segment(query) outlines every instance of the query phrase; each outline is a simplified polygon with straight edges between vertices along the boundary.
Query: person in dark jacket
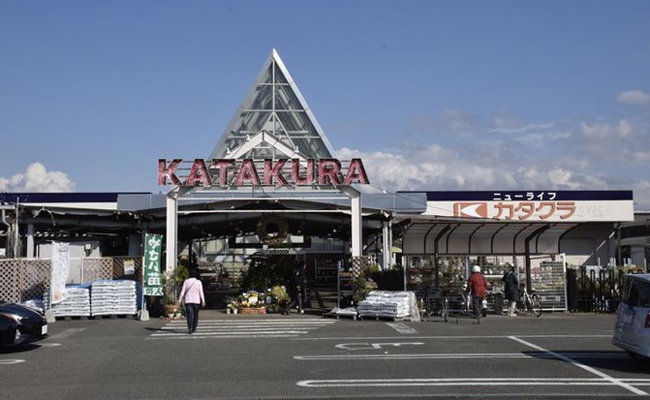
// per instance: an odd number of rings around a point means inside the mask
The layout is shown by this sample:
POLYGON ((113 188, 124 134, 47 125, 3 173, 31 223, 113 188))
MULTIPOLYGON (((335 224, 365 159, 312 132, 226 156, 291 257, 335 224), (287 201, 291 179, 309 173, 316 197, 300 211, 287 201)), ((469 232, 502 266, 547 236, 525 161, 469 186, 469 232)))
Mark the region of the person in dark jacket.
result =
POLYGON ((502 278, 502 280, 504 283, 504 297, 509 301, 509 305, 508 316, 515 317, 516 304, 519 298, 519 282, 516 271, 516 267, 512 267, 510 271, 506 272, 502 278))
POLYGON ((468 280, 468 289, 472 297, 472 303, 474 311, 475 318, 479 318, 481 311, 481 307, 483 301, 487 295, 487 291, 488 283, 479 266, 477 265, 472 267, 472 274, 468 280))

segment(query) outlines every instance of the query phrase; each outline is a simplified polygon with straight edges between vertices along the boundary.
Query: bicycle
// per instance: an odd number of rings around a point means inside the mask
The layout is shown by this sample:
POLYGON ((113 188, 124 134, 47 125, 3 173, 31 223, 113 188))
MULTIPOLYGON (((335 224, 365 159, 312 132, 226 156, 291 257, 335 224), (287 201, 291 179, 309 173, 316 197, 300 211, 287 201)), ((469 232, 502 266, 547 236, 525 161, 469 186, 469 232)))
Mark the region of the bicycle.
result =
POLYGON ((523 290, 523 300, 517 302, 517 313, 523 314, 527 314, 533 312, 536 317, 540 317, 542 313, 542 308, 538 294, 534 293, 534 289, 531 290, 532 294, 528 293, 524 284, 523 290))

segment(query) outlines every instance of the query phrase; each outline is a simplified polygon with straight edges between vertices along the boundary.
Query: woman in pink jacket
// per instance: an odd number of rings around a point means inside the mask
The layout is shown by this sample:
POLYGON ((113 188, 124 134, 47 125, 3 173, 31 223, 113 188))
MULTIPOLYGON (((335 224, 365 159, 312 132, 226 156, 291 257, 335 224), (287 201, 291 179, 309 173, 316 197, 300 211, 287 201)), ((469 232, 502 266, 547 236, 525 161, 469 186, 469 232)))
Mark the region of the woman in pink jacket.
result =
POLYGON ((205 304, 205 300, 202 282, 198 279, 199 275, 197 269, 193 268, 190 271, 190 277, 184 281, 180 295, 180 301, 184 303, 186 317, 188 328, 188 333, 191 334, 195 332, 198 324, 199 316, 199 305, 204 308, 205 304))

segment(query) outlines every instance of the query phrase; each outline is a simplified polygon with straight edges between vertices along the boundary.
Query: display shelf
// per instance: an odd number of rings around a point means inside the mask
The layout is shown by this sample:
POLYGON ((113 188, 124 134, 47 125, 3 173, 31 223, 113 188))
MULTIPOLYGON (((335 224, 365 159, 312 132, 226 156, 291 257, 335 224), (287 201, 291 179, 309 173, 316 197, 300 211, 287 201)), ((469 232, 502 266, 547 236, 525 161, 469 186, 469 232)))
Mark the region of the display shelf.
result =
POLYGON ((330 259, 332 260, 316 260, 315 265, 315 278, 314 282, 317 287, 332 286, 336 286, 338 277, 338 264, 337 260, 330 259))
POLYGON ((342 295, 350 295, 354 292, 355 286, 355 279, 352 273, 348 272, 340 272, 339 281, 339 290, 342 295))

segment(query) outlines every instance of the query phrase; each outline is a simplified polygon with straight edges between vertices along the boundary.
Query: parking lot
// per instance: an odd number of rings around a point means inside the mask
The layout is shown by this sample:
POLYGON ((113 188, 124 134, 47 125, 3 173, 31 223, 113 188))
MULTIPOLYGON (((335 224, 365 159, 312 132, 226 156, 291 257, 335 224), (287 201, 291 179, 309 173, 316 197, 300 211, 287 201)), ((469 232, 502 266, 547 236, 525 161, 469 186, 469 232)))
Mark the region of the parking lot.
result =
POLYGON ((134 399, 201 398, 206 399, 283 397, 288 398, 330 397, 355 398, 414 398, 494 395, 499 397, 546 396, 590 396, 594 398, 647 395, 650 391, 650 363, 633 361, 622 351, 610 344, 615 315, 577 314, 544 314, 541 318, 489 316, 478 323, 474 319, 431 320, 422 322, 336 319, 305 315, 232 316, 210 310, 202 312, 198 332, 187 335, 183 320, 89 320, 58 321, 50 326, 51 337, 36 346, 0 354, 0 374, 3 378, 3 391, 12 399, 134 399))

